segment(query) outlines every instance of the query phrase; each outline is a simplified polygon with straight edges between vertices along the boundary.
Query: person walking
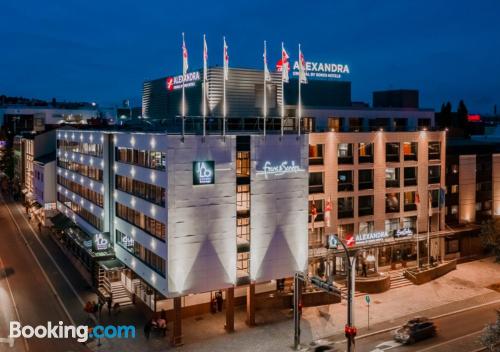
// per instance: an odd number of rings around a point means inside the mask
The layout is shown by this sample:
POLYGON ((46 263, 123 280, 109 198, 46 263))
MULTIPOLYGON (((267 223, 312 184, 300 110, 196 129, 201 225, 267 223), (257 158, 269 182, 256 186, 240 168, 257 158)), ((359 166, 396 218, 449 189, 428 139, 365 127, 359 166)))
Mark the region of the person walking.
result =
POLYGON ((144 326, 144 332, 146 339, 148 339, 149 340, 152 327, 152 323, 151 319, 149 320, 148 320, 144 326))
POLYGON ((107 299, 107 303, 106 301, 107 305, 108 311, 108 316, 111 316, 112 306, 112 300, 111 296, 108 296, 107 299))
POLYGON ((217 308, 218 311, 221 312, 222 312, 223 302, 223 298, 222 291, 219 290, 216 294, 217 308))
POLYGON ((367 277, 367 264, 365 259, 363 259, 362 262, 362 275, 363 277, 367 277))
POLYGON ((40 235, 42 231, 42 223, 40 222, 38 222, 38 231, 40 235))

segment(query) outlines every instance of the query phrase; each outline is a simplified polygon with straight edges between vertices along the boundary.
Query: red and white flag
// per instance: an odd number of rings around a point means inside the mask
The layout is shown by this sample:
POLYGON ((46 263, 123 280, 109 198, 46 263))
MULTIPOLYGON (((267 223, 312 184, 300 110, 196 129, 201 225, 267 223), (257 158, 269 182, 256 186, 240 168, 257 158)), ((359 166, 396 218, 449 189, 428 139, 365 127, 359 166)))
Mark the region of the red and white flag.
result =
POLYGON ((229 60, 228 51, 228 47, 226 43, 225 37, 223 38, 224 44, 224 50, 223 54, 224 64, 223 68, 224 72, 224 80, 228 80, 229 74, 229 60))
POLYGON ((313 200, 311 204, 310 211, 312 227, 314 230, 315 225, 315 221, 318 213, 317 210, 314 200, 313 200))
POLYGON ((301 84, 306 84, 308 83, 307 78, 307 72, 306 61, 305 61, 303 53, 302 54, 300 47, 300 43, 299 46, 299 80, 301 84))
POLYGON ((356 240, 355 242, 355 238, 353 234, 347 234, 345 237, 345 239, 347 247, 351 247, 355 246, 356 240))
POLYGON ((282 66, 282 81, 286 83, 290 82, 289 81, 289 72, 290 68, 289 63, 289 56, 286 51, 284 47, 284 45, 282 42, 282 62, 281 60, 282 66))
POLYGON ((324 216, 325 222, 325 227, 330 227, 331 225, 331 221, 330 223, 331 217, 331 212, 332 208, 331 199, 328 199, 326 203, 324 216))
POLYGON ((264 51, 263 55, 264 71, 264 77, 265 81, 271 81, 270 70, 269 72, 267 61, 267 50, 266 41, 264 41, 264 51))
POLYGON ((203 80, 206 82, 208 79, 207 69, 208 63, 208 50, 206 41, 206 37, 204 34, 203 39, 203 46, 204 44, 203 51, 203 80))
POLYGON ((187 75, 188 67, 188 52, 185 44, 185 40, 184 33, 182 33, 183 41, 182 45, 183 63, 183 78, 184 80, 186 73, 187 75))

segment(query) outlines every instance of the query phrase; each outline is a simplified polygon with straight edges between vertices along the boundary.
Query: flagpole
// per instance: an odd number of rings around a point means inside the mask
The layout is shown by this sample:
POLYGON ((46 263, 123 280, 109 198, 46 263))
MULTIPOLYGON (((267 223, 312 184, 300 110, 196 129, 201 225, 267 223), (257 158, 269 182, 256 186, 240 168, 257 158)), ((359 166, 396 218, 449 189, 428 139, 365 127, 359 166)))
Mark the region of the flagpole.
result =
POLYGON ((428 194, 429 199, 428 204, 429 208, 427 216, 428 220, 427 233, 427 242, 428 260, 428 266, 430 266, 430 222, 432 215, 432 201, 431 194, 429 191, 428 194))
POLYGON ((266 41, 264 41, 264 69, 264 80, 263 101, 264 108, 263 115, 263 122, 264 124, 263 129, 264 137, 266 134, 266 127, 267 107, 267 92, 266 87, 267 61, 267 48, 266 41))
POLYGON ((185 81, 184 62, 184 54, 185 40, 185 36, 184 32, 182 32, 183 44, 183 71, 182 94, 182 140, 184 140, 185 128, 185 81))
POLYGON ((223 54, 223 136, 225 136, 226 110, 226 71, 225 73, 226 67, 226 48, 225 35, 223 38, 224 45, 223 54))
POLYGON ((284 44, 282 41, 282 72, 281 85, 282 97, 281 116, 281 136, 283 136, 284 132, 284 123, 285 109, 284 107, 285 103, 284 90, 283 71, 285 68, 285 64, 283 61, 283 56, 284 44))
MULTIPOLYGON (((420 268, 420 263, 419 238, 419 221, 418 221, 420 209, 420 198, 417 204, 417 213, 416 230, 417 248, 416 247, 417 257, 417 269, 420 268)), ((418 195, 418 190, 417 192, 417 197, 418 195)))
POLYGON ((206 116, 207 112, 206 99, 207 79, 207 65, 206 61, 207 59, 206 54, 207 56, 206 47, 206 36, 204 33, 203 38, 203 43, 204 47, 203 48, 204 64, 203 71, 204 69, 203 75, 204 79, 203 84, 202 100, 203 98, 203 137, 205 137, 206 133, 206 116))
MULTIPOLYGON (((298 136, 300 136, 301 132, 301 111, 302 107, 301 98, 301 72, 299 72, 298 83, 298 129, 298 136)), ((301 65, 301 61, 300 63, 301 57, 301 45, 299 42, 299 65, 301 65)))

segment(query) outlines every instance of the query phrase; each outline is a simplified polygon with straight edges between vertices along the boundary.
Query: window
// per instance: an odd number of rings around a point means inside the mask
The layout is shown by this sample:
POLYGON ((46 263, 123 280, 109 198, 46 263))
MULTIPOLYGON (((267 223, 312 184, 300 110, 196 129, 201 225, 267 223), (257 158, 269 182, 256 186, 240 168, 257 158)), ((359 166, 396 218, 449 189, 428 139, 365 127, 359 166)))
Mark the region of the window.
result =
POLYGON ((375 232, 374 229, 374 223, 373 221, 369 221, 367 222, 360 222, 359 225, 359 229, 358 233, 361 234, 366 234, 375 232))
POLYGON ((413 186, 417 185, 417 167, 405 167, 404 170, 404 185, 405 187, 409 186, 413 186))
POLYGON ((416 142, 404 142, 403 145, 403 150, 404 160, 407 161, 417 161, 418 157, 418 143, 416 142))
POLYGON ((404 192, 404 211, 412 211, 417 210, 416 197, 416 192, 412 191, 413 192, 404 192))
POLYGON ((445 253, 448 254, 456 253, 460 251, 459 246, 459 240, 457 239, 447 239, 446 237, 445 242, 445 253))
POLYGON ((166 268, 165 260, 151 251, 144 247, 138 242, 135 241, 130 237, 116 229, 116 242, 122 247, 126 250, 131 253, 149 267, 158 273, 165 277, 165 266, 166 268))
POLYGON ((349 127, 349 131, 354 132, 359 132, 362 128, 362 119, 360 118, 350 118, 348 119, 349 127))
POLYGON ((398 162, 400 161, 399 150, 399 143, 386 143, 386 162, 398 162))
POLYGON ((323 165, 323 145, 319 144, 315 145, 309 145, 309 164, 312 165, 323 165))
POLYGON ((165 206, 165 188, 140 181, 126 176, 116 175, 116 189, 134 195, 147 201, 161 206, 165 206))
POLYGON ((237 235, 238 239, 243 240, 241 241, 248 242, 250 239, 250 219, 249 217, 246 217, 242 218, 237 218, 237 235))
POLYGON ((165 224, 159 221, 149 217, 144 214, 139 212, 124 205, 120 203, 116 202, 116 216, 123 220, 128 222, 153 236, 163 241, 165 240, 166 228, 165 224))
POLYGON ((429 160, 439 160, 440 158, 441 147, 441 143, 439 142, 429 142, 428 147, 428 156, 429 160))
POLYGON ((386 188, 395 188, 400 187, 399 172, 399 168, 386 168, 385 175, 386 173, 386 188))
POLYGON ((245 252, 241 253, 237 253, 237 270, 247 273, 249 272, 249 265, 250 253, 248 252, 245 252))
POLYGON ((373 189, 373 170, 371 169, 366 169, 364 170, 359 170, 358 173, 358 189, 361 190, 369 189, 373 189))
POLYGON ((341 164, 352 164, 353 162, 353 144, 349 143, 339 143, 338 146, 338 163, 341 164))
POLYGON ((374 208, 373 210, 374 202, 374 200, 372 195, 367 195, 369 196, 359 196, 358 201, 358 216, 364 216, 373 215, 374 208))
POLYGON ((387 194, 386 195, 386 213, 400 212, 400 194, 398 193, 389 193, 387 194))
POLYGON ((435 208, 439 206, 439 190, 432 190, 429 192, 431 197, 432 208, 435 208))
POLYGON ((417 216, 413 216, 411 217, 407 217, 403 218, 403 228, 407 229, 411 229, 413 233, 417 233, 416 232, 417 216))
POLYGON ((328 119, 328 130, 333 132, 337 131, 337 132, 341 131, 342 125, 342 118, 330 117, 328 119))
POLYGON ((137 165, 142 167, 159 170, 165 170, 166 164, 166 154, 162 152, 153 151, 145 150, 137 150, 129 148, 116 147, 115 154, 115 160, 119 162, 137 165))
POLYGON ((434 165, 436 166, 429 166, 428 169, 428 183, 431 184, 440 183, 440 166, 438 165, 434 165))
POLYGON ((351 170, 345 170, 341 171, 338 171, 338 190, 339 192, 346 191, 352 191, 354 190, 353 183, 353 171, 351 170))
POLYGON ((249 177, 250 175, 250 153, 247 151, 238 151, 237 153, 236 166, 236 173, 237 177, 249 177))
POLYGON ((319 199, 320 200, 315 200, 309 201, 309 222, 310 224, 313 220, 316 221, 323 221, 324 219, 323 200, 319 199))
POLYGON ((475 206, 475 210, 477 211, 481 211, 482 210, 482 206, 481 202, 477 202, 475 206))
POLYGON ((323 193, 323 173, 319 172, 311 172, 309 175, 309 192, 310 194, 319 193, 323 193))
POLYGON ((338 235, 340 239, 344 239, 349 235, 353 235, 354 233, 354 224, 352 223, 348 224, 344 224, 338 225, 337 230, 338 235))
POLYGON ((386 219, 385 222, 385 229, 386 233, 391 234, 392 234, 400 228, 400 222, 399 218, 395 218, 397 219, 386 219))
POLYGON ((344 218, 352 218, 354 215, 354 198, 352 197, 345 197, 343 198, 338 198, 338 217, 339 219, 344 218))
POLYGON ((373 163, 373 143, 359 143, 358 155, 358 159, 359 163, 373 163))
POLYGON ((458 205, 452 205, 450 209, 450 213, 451 215, 455 215, 458 214, 458 205))
POLYGON ((246 184, 248 185, 237 185, 236 204, 237 212, 248 212, 250 209, 250 185, 246 184))
POLYGON ((457 164, 453 164, 452 166, 451 164, 451 171, 453 174, 457 174, 459 170, 459 168, 457 164))

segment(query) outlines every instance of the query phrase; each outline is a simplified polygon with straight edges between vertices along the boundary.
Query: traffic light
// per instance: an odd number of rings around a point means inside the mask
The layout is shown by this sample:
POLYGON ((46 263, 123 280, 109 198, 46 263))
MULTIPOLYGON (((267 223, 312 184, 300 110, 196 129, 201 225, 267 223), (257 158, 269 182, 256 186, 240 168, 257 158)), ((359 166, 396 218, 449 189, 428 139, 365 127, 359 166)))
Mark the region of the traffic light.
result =
POLYGON ((351 339, 355 337, 357 333, 357 331, 356 327, 347 325, 345 325, 345 334, 346 338, 351 339))
POLYGON ((316 276, 315 276, 310 279, 312 285, 325 291, 330 293, 339 294, 339 296, 341 292, 334 284, 320 278, 316 276))

